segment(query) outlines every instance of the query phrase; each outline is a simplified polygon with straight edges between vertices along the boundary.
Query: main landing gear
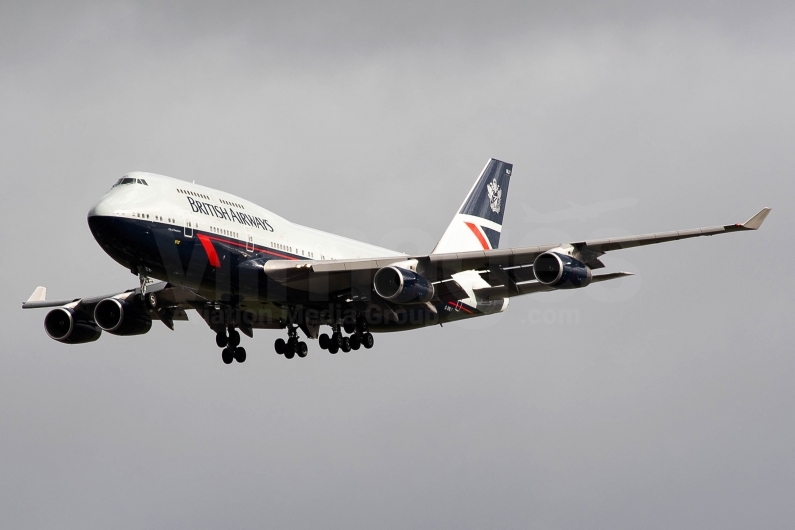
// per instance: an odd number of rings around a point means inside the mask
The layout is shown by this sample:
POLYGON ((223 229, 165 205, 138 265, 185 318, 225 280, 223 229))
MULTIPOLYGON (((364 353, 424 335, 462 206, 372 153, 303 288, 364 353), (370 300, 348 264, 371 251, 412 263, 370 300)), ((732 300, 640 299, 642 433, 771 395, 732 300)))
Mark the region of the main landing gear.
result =
POLYGON ((246 358, 246 352, 245 348, 239 346, 240 342, 240 333, 230 326, 228 332, 222 331, 217 333, 216 338, 216 343, 218 347, 223 348, 222 353, 222 359, 225 364, 230 364, 234 361, 241 363, 245 362, 246 358))
POLYGON ((321 348, 327 350, 332 354, 336 354, 340 350, 346 353, 352 350, 358 350, 362 345, 367 349, 373 348, 374 342, 374 338, 367 328, 366 320, 360 315, 355 322, 346 322, 342 327, 345 333, 349 333, 351 336, 344 336, 340 329, 340 324, 332 326, 333 332, 331 336, 324 333, 319 336, 319 344, 321 348))
POLYGON ((288 328, 288 339, 286 342, 284 339, 280 338, 276 340, 274 345, 275 349, 278 354, 283 354, 285 358, 292 359, 296 354, 301 358, 306 358, 308 351, 308 347, 306 343, 299 340, 296 326, 290 325, 288 328))

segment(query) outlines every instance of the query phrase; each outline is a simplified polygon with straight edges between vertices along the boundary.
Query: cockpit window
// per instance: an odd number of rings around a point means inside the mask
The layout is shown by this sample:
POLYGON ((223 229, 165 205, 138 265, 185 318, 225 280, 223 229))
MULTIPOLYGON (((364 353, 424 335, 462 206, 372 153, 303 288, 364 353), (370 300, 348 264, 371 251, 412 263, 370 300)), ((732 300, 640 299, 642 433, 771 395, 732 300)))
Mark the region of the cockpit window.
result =
POLYGON ((125 177, 120 179, 115 183, 113 187, 121 185, 136 184, 148 185, 145 180, 127 177, 125 177))

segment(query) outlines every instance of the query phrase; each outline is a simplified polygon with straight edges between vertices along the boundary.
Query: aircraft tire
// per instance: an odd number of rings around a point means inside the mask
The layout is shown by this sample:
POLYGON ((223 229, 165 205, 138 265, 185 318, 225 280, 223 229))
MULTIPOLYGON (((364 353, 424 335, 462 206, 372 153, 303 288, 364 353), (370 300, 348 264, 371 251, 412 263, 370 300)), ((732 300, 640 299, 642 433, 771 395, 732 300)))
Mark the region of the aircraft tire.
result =
POLYGON ((233 362, 234 358, 233 352, 227 347, 222 350, 222 360, 225 364, 229 365, 233 362))
POLYGON ((351 347, 350 342, 348 337, 344 337, 342 343, 342 345, 340 349, 344 352, 347 353, 351 351, 351 347))
POLYGON ((220 332, 216 334, 216 343, 218 347, 223 348, 227 346, 228 342, 227 338, 225 333, 221 332, 220 332))
POLYGON ((286 348, 286 344, 283 338, 277 338, 274 344, 275 351, 279 354, 284 354, 286 348))
POLYGON ((284 351, 284 355, 287 359, 291 359, 295 356, 296 350, 296 343, 295 339, 291 339, 287 341, 286 346, 284 351))
POLYGON ((341 333, 336 332, 332 334, 331 339, 332 344, 334 344, 339 348, 341 348, 343 341, 343 337, 341 333))
POLYGON ((365 348, 370 349, 373 347, 374 343, 374 339, 371 333, 368 332, 363 335, 362 340, 362 344, 363 344, 365 348))
POLYGON ((245 362, 247 355, 245 348, 241 347, 237 347, 234 351, 234 358, 238 363, 242 363, 245 362))
POLYGON ((361 344, 361 340, 359 336, 354 334, 349 337, 349 343, 352 350, 357 350, 360 348, 361 344))
POLYGON ((347 321, 343 324, 343 328, 346 333, 351 334, 356 330, 356 326, 355 322, 349 321, 347 321))
POLYGON ((324 333, 320 335, 318 339, 320 348, 325 350, 329 348, 330 339, 328 335, 324 333))
POLYGON ((339 347, 334 343, 333 342, 329 345, 328 350, 330 354, 335 354, 339 351, 339 347))
POLYGON ((300 358, 304 358, 307 356, 308 352, 308 347, 306 343, 304 342, 299 342, 297 346, 297 354, 300 358))

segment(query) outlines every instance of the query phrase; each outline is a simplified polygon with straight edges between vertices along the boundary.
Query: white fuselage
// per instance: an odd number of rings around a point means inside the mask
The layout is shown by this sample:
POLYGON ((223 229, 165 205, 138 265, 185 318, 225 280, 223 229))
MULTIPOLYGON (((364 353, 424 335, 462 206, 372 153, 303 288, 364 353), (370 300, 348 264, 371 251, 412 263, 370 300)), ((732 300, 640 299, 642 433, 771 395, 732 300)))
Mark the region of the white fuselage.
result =
POLYGON ((351 239, 293 223, 243 198, 221 191, 161 175, 143 172, 133 172, 126 175, 119 182, 129 179, 136 181, 125 184, 117 184, 89 211, 89 216, 99 215, 126 218, 138 218, 172 225, 174 230, 190 238, 194 231, 210 232, 242 243, 273 250, 277 258, 280 253, 291 259, 324 260, 400 256, 404 254, 351 239))

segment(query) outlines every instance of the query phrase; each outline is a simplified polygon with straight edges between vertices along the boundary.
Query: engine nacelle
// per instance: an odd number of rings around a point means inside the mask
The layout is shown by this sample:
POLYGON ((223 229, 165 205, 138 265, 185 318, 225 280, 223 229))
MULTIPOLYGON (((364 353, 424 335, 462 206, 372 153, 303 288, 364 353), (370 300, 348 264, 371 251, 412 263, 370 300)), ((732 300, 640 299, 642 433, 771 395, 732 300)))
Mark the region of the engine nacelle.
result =
POLYGON ((94 318, 98 326, 103 330, 116 335, 124 336, 145 334, 150 330, 152 323, 151 317, 147 314, 143 308, 129 302, 115 298, 108 298, 101 301, 96 305, 94 313, 94 318))
POLYGON ((93 322, 89 320, 78 318, 75 314, 74 310, 68 308, 60 307, 49 312, 46 316, 44 322, 45 330, 49 337, 57 341, 68 344, 81 344, 95 341, 101 336, 102 330, 93 322))
POLYGON ((373 282, 375 292, 382 298, 388 301, 401 304, 430 302, 434 295, 434 286, 423 277, 415 272, 394 266, 388 266, 376 271, 373 282))
POLYGON ((543 284, 560 289, 579 288, 585 287, 591 283, 592 275, 590 268, 578 260, 567 255, 550 251, 539 255, 534 262, 533 267, 533 272, 537 280, 543 284))

